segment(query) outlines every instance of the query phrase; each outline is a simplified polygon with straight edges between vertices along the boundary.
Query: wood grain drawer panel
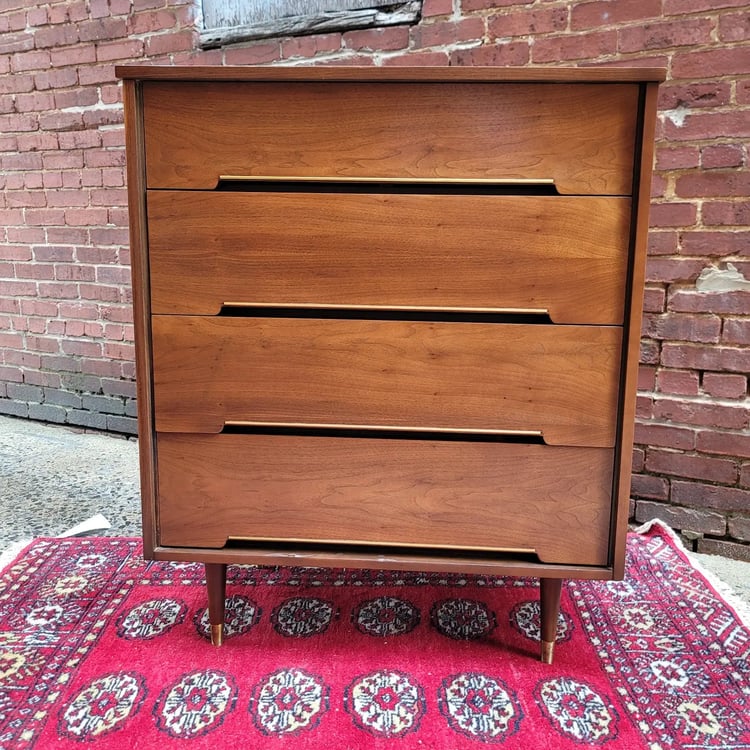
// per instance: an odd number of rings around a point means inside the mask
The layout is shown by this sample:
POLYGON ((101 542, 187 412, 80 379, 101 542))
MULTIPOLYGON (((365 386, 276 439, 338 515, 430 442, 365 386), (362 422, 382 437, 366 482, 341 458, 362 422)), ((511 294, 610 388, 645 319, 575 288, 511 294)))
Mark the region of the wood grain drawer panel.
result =
POLYGON ((630 222, 630 199, 620 198, 578 197, 395 195, 344 195, 149 191, 148 201, 152 312, 215 315, 227 301, 276 304, 397 305, 440 307, 547 308, 554 323, 622 324, 630 222))
POLYGON ((585 449, 511 444, 284 436, 163 434, 158 436, 159 535, 162 546, 222 547, 230 536, 261 540, 355 543, 498 550, 533 549, 544 563, 607 565, 611 499, 613 451, 606 449, 585 449))
POLYGON ((638 91, 637 84, 538 84, 339 82, 334 85, 323 82, 183 82, 145 81, 143 87, 147 185, 153 188, 214 188, 221 174, 333 177, 393 177, 527 179, 553 179, 562 194, 631 194, 638 91))
POLYGON ((548 444, 609 447, 614 445, 621 338, 619 327, 528 325, 477 323, 172 316, 153 317, 154 374, 156 430, 172 432, 219 432, 227 420, 295 423, 411 426, 431 428, 542 430, 548 444))

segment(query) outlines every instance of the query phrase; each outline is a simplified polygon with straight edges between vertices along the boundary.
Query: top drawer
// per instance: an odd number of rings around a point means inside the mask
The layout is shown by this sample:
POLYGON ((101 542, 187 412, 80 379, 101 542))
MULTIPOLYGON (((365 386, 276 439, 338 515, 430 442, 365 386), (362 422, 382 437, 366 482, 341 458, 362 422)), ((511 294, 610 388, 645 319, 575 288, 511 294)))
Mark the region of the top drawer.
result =
POLYGON ((453 83, 339 82, 334 85, 323 82, 189 82, 147 81, 143 84, 147 187, 213 189, 222 175, 301 177, 418 178, 522 180, 553 180, 560 194, 630 195, 632 188, 633 152, 638 104, 637 84, 453 83))

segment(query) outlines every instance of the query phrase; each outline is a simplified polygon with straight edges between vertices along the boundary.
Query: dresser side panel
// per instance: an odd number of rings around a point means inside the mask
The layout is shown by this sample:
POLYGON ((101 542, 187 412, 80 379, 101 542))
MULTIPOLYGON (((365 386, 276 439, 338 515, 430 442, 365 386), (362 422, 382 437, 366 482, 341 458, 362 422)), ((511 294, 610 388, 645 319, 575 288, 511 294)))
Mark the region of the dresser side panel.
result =
POLYGON ((633 202, 634 213, 632 263, 629 300, 624 337, 626 353, 622 376, 622 385, 619 445, 619 459, 616 463, 613 505, 613 563, 614 577, 619 580, 624 576, 625 554, 631 480, 637 382, 639 363, 642 312, 644 293, 652 170, 654 154, 654 135, 656 119, 658 88, 658 83, 645 83, 643 87, 643 95, 639 128, 639 141, 636 145, 635 162, 638 171, 634 178, 635 191, 633 202))
POLYGON ((127 164, 126 171, 129 209, 129 229, 133 302, 134 331, 136 355, 136 373, 142 516, 144 556, 150 560, 156 543, 156 504, 157 500, 156 479, 156 447, 154 434, 149 283, 149 275, 145 173, 145 157, 141 84, 132 80, 125 80, 123 84, 127 164))

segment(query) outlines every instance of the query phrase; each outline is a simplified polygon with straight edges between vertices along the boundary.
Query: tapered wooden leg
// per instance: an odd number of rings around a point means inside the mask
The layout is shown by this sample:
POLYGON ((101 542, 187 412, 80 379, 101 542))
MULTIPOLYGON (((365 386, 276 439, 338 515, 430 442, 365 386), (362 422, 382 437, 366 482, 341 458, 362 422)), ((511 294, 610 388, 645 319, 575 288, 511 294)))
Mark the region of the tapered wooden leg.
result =
POLYGON ((227 564, 217 564, 205 563, 205 569, 207 588, 211 643, 215 646, 221 646, 223 641, 223 635, 225 611, 225 595, 227 568, 227 564))
POLYGON ((540 583, 540 617, 541 639, 541 662, 551 664, 553 660, 554 647, 556 639, 562 580, 558 578, 541 578, 540 583))

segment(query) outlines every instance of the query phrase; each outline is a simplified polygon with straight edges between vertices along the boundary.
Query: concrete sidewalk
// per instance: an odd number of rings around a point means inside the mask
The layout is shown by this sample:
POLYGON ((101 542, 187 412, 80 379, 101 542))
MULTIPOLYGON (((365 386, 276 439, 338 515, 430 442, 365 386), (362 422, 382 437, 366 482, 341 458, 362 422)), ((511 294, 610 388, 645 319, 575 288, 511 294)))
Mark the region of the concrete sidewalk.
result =
MULTIPOLYGON (((140 502, 137 441, 113 436, 7 417, 0 417, 0 554, 15 543, 39 536, 58 536, 71 527, 97 514, 103 514, 112 527, 99 533, 111 536, 140 536, 140 502)), ((700 564, 731 587, 740 598, 750 605, 750 564, 710 555, 694 555, 700 564)))

